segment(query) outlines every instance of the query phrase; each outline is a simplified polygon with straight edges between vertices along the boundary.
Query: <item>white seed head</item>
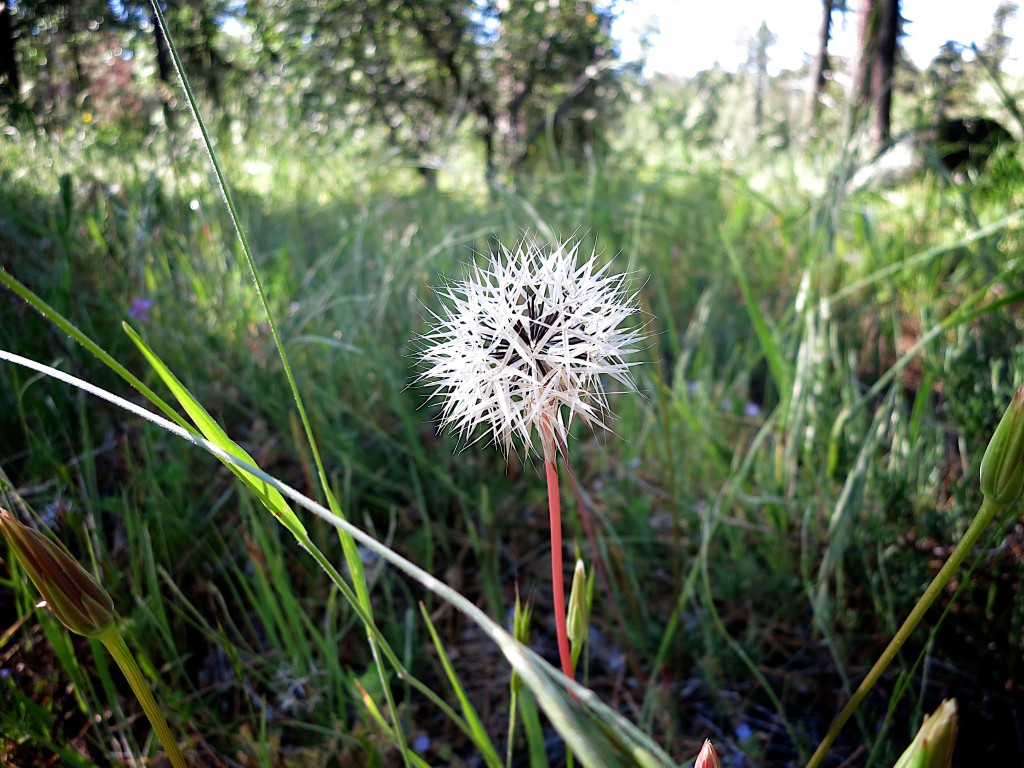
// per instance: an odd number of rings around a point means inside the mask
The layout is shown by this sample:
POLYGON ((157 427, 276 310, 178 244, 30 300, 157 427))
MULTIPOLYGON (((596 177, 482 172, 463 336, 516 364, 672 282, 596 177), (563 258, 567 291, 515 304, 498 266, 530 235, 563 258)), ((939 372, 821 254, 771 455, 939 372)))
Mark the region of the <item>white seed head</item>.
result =
POLYGON ((637 350, 643 327, 627 323, 637 311, 634 296, 625 292, 626 275, 612 273, 597 263, 596 254, 577 267, 578 244, 567 241, 550 250, 525 236, 512 251, 501 245, 485 266, 473 266, 468 277, 437 290, 444 308, 434 316, 434 328, 423 337, 421 382, 431 385, 442 402, 442 427, 449 427, 468 443, 479 424, 487 425, 475 439, 488 435, 507 455, 515 435, 529 451, 535 431, 542 435, 545 454, 555 446, 564 447, 571 419, 578 416, 593 428, 605 428, 609 410, 601 376, 610 377, 628 389, 635 389, 624 357, 637 350))

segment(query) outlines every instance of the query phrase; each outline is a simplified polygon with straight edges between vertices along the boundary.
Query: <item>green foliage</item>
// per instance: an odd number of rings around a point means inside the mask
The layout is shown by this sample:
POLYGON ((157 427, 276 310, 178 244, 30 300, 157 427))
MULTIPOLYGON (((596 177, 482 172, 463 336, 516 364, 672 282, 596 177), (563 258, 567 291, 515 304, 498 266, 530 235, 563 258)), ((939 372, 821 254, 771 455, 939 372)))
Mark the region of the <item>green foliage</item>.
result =
MULTIPOLYGON (((163 9, 178 55, 207 108, 234 120, 234 128, 255 142, 261 128, 271 126, 276 135, 300 130, 322 146, 342 147, 366 132, 412 165, 431 184, 438 169, 458 162, 457 152, 470 136, 480 140, 476 151, 485 155, 490 178, 502 174, 509 182, 522 166, 561 149, 603 146, 620 91, 619 68, 610 31, 611 7, 590 0, 562 3, 518 3, 448 0, 426 4, 404 0, 354 0, 330 4, 257 0, 242 4, 219 0, 181 0, 163 9)), ((11 19, 10 47, 19 49, 0 81, 20 92, 5 99, 12 113, 53 130, 94 131, 113 141, 166 126, 174 130, 184 121, 169 47, 148 1, 78 3, 55 0, 4 7, 4 19, 11 19)), ((564 150, 560 155, 579 163, 584 155, 564 150)))
POLYGON ((262 101, 267 93, 278 106, 322 135, 348 129, 385 128, 387 143, 414 163, 426 178, 454 160, 455 138, 465 122, 482 141, 490 175, 513 172, 552 125, 561 140, 567 131, 575 142, 594 142, 616 90, 608 71, 615 63, 613 44, 609 36, 611 13, 593 0, 562 3, 519 3, 448 0, 427 4, 397 0, 353 0, 329 5, 273 2, 248 3, 245 22, 262 55, 257 58, 251 96, 262 101))

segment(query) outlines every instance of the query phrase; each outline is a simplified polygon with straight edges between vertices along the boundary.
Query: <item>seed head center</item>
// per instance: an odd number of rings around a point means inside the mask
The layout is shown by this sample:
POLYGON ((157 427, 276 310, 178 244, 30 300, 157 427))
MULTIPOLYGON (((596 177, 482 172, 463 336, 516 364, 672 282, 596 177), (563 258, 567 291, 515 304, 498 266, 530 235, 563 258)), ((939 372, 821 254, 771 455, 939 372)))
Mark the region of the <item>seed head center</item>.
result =
POLYGON ((519 349, 528 350, 529 359, 525 361, 533 373, 540 378, 546 377, 552 368, 539 356, 551 350, 565 338, 569 346, 579 343, 580 339, 574 334, 565 335, 555 332, 573 329, 556 327, 565 324, 565 311, 557 306, 553 306, 532 292, 520 296, 516 304, 521 311, 511 330, 511 334, 503 335, 499 333, 489 354, 497 361, 511 367, 517 367, 525 360, 519 349), (523 344, 514 343, 513 336, 523 344))

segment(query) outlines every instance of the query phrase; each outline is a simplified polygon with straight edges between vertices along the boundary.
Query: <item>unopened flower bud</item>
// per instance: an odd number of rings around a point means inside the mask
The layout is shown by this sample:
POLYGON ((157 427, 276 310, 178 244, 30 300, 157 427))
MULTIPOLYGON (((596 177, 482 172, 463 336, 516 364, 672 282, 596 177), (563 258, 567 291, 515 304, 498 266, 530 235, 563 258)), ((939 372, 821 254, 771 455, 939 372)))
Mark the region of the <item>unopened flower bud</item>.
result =
MULTIPOLYGON (((513 634, 516 640, 525 645, 529 640, 529 628, 532 610, 528 604, 522 606, 517 587, 516 594, 516 598, 513 616, 513 634)), ((510 685, 513 693, 517 693, 521 686, 522 682, 516 670, 512 669, 510 685)))
POLYGON ((79 634, 92 637, 100 635, 114 623, 115 617, 112 600, 109 595, 91 575, 72 557, 51 540, 16 520, 7 510, 0 508, 0 528, 22 566, 56 617, 70 630, 79 634))
POLYGON ((955 700, 948 699, 943 701, 937 710, 926 718, 911 744, 895 764, 894 768, 947 768, 951 765, 957 732, 957 708, 955 700))
POLYGON ((710 740, 706 739, 694 763, 694 768, 720 768, 720 760, 710 740))
POLYGON ((577 560, 574 571, 567 613, 567 631, 568 637, 574 647, 580 646, 586 641, 588 629, 590 602, 588 598, 587 577, 583 560, 577 560))
POLYGON ((1024 383, 1018 389, 993 435, 983 458, 980 473, 981 490, 986 498, 1004 505, 1015 502, 1024 490, 1024 383))

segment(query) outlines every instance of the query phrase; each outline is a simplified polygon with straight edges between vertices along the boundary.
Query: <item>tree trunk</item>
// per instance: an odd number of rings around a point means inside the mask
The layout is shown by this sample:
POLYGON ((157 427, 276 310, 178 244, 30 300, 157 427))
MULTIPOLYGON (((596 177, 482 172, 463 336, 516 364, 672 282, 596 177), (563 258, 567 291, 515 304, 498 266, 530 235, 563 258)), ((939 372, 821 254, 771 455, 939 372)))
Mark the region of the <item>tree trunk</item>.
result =
POLYGON ((892 95, 897 49, 897 40, 900 23, 899 0, 881 0, 881 15, 878 28, 878 40, 875 50, 871 88, 875 111, 874 115, 873 138, 876 147, 880 148, 889 142, 891 135, 891 117, 892 95))
POLYGON ((854 83, 854 94, 855 106, 865 120, 869 114, 873 114, 872 131, 872 140, 877 150, 890 140, 892 88, 900 23, 899 0, 863 0, 860 9, 859 39, 860 53, 854 83))
POLYGON ((222 107, 221 68, 227 64, 217 57, 215 45, 215 37, 218 31, 218 27, 207 3, 201 3, 199 7, 200 19, 200 36, 201 42, 204 47, 204 67, 206 74, 206 84, 207 90, 214 104, 222 107))
POLYGON ((877 32, 880 0, 861 0, 858 9, 858 40, 859 52, 853 85, 854 105, 859 110, 869 110, 871 101, 871 88, 874 57, 874 50, 877 43, 877 32))
POLYGON ((822 0, 823 12, 822 21, 818 37, 818 49, 812 67, 812 89, 810 109, 812 122, 816 121, 820 109, 822 97, 827 79, 827 75, 831 70, 828 48, 831 37, 831 19, 835 4, 835 0, 822 0))
POLYGON ((765 91, 764 80, 759 73, 755 89, 754 108, 754 126, 756 131, 760 136, 763 122, 763 114, 764 92, 765 91))
POLYGON ((20 75, 16 56, 17 28, 16 22, 11 10, 10 2, 0 2, 0 102, 14 103, 20 99, 20 75))
POLYGON ((435 166, 419 165, 417 170, 423 182, 425 190, 434 191, 438 188, 438 170, 435 166))
POLYGON ((520 86, 509 57, 505 56, 497 63, 496 91, 493 104, 494 119, 494 134, 496 178, 511 189, 515 188, 514 168, 523 146, 522 126, 520 122, 519 106, 522 102, 517 97, 517 90, 520 86))
POLYGON ((498 171, 496 163, 495 150, 496 133, 497 129, 492 115, 488 114, 484 121, 483 138, 485 154, 485 177, 489 186, 493 186, 498 180, 498 171))

